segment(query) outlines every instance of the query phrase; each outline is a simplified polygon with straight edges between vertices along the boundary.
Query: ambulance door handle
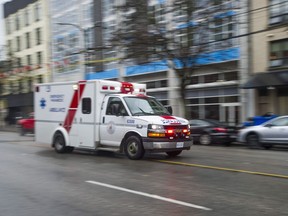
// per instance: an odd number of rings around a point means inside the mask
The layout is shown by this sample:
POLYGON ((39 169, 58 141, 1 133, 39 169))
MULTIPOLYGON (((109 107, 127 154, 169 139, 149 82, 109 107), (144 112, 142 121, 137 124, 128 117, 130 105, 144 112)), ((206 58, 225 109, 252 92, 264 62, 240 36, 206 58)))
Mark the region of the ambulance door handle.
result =
POLYGON ((103 117, 103 119, 102 123, 105 123, 105 117, 103 117))
POLYGON ((80 121, 78 122, 82 123, 82 118, 80 116, 80 121))

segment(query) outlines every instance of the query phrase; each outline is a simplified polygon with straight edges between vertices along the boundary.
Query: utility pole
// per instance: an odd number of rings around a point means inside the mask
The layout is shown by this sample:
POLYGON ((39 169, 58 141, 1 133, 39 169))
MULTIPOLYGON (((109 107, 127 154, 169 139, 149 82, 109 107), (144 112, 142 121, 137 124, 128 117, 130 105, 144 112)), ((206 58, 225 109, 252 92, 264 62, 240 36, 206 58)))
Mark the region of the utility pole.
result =
POLYGON ((88 52, 87 51, 87 42, 86 29, 83 28, 79 25, 71 23, 64 23, 60 22, 55 24, 69 26, 73 26, 78 29, 81 33, 81 46, 83 49, 81 53, 82 53, 82 57, 81 59, 83 70, 82 68, 83 74, 83 78, 85 81, 87 73, 86 68, 86 56, 88 52))

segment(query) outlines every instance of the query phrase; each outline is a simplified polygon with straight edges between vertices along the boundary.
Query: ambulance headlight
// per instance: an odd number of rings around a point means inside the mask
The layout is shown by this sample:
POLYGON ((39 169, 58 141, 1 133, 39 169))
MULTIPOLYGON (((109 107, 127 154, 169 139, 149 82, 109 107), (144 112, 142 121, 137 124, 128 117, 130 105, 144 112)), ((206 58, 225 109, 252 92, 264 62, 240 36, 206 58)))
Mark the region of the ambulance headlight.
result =
POLYGON ((148 127, 148 137, 165 137, 165 130, 163 125, 151 124, 149 124, 148 127))

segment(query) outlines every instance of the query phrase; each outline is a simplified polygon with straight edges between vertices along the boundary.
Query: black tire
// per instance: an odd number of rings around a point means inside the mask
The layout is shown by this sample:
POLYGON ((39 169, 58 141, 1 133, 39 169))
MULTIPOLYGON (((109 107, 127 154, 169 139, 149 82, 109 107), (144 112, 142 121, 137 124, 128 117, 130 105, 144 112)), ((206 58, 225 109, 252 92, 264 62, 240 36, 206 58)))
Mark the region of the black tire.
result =
POLYGON ((211 145, 212 141, 212 137, 207 133, 203 133, 205 134, 201 134, 199 138, 199 143, 202 145, 211 145))
POLYGON ((20 136, 24 136, 26 132, 24 128, 21 126, 20 125, 19 130, 20 136))
POLYGON ((62 134, 63 133, 58 133, 60 132, 56 133, 54 137, 53 146, 55 150, 57 153, 61 153, 62 154, 67 152, 69 148, 70 147, 66 147, 65 139, 64 138, 62 134))
POLYGON ((175 157, 179 155, 180 153, 181 155, 182 150, 178 150, 174 151, 170 151, 165 153, 170 157, 175 157))
POLYGON ((228 147, 231 146, 232 142, 225 142, 224 145, 228 147))
POLYGON ((127 157, 132 160, 138 160, 142 159, 145 153, 145 151, 143 147, 142 143, 139 137, 135 136, 130 136, 125 142, 124 147, 124 151, 127 157))
POLYGON ((260 148, 261 146, 259 139, 259 135, 255 134, 257 133, 251 133, 253 134, 248 134, 246 138, 246 141, 249 148, 260 148))
POLYGON ((68 146, 66 146, 66 153, 72 153, 74 151, 74 147, 68 146))
POLYGON ((272 148, 274 146, 271 144, 264 144, 262 145, 264 149, 268 150, 272 148))

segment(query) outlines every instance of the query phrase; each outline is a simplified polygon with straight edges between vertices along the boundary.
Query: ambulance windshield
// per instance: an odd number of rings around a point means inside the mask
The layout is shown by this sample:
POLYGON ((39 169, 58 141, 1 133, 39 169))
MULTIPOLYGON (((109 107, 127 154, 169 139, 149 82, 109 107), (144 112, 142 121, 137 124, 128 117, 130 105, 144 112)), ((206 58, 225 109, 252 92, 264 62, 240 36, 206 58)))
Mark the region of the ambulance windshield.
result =
POLYGON ((130 111, 133 116, 148 115, 170 115, 166 108, 159 102, 156 99, 148 97, 124 97, 124 99, 130 111))

